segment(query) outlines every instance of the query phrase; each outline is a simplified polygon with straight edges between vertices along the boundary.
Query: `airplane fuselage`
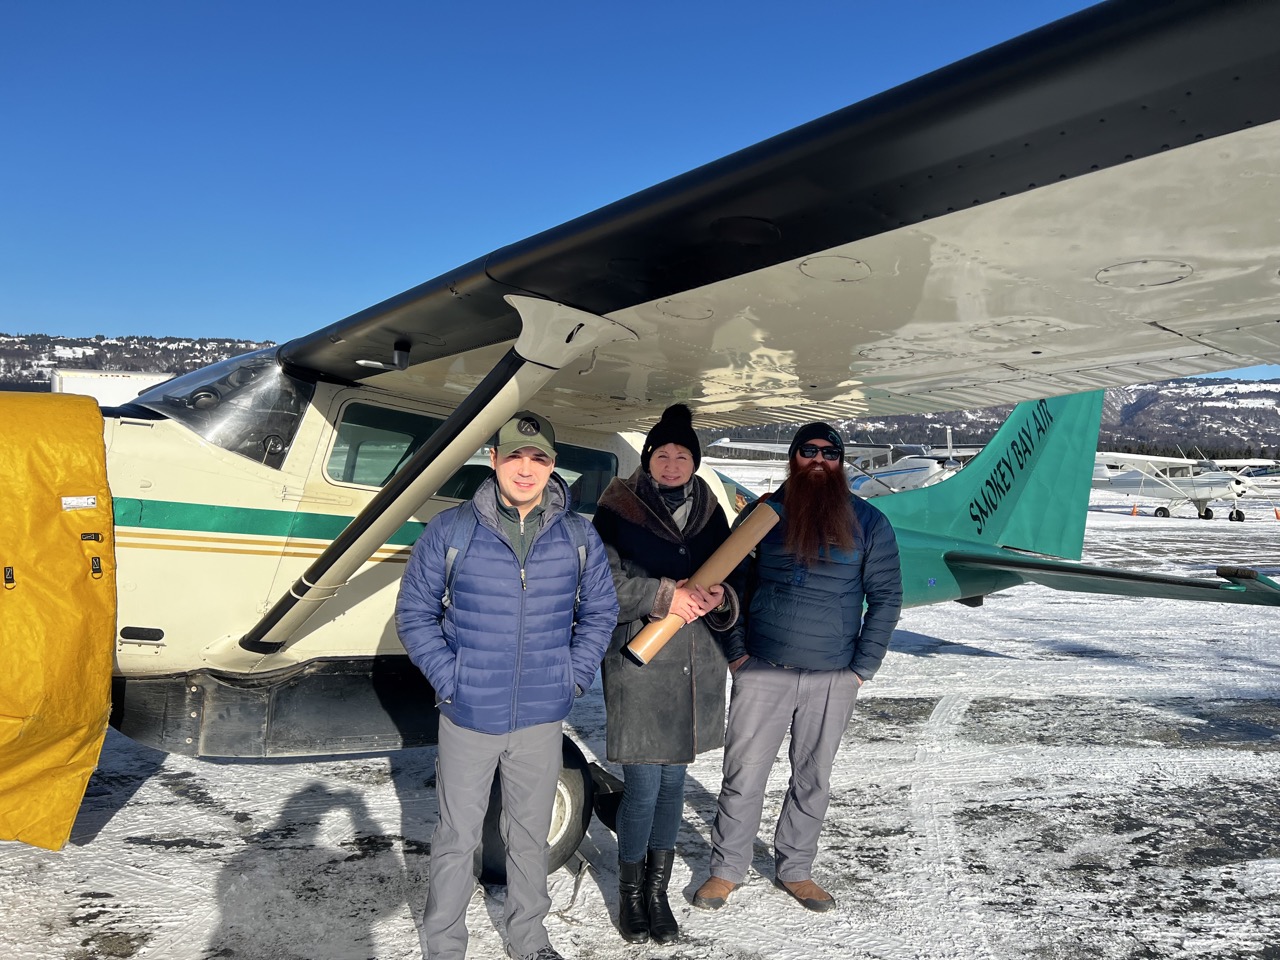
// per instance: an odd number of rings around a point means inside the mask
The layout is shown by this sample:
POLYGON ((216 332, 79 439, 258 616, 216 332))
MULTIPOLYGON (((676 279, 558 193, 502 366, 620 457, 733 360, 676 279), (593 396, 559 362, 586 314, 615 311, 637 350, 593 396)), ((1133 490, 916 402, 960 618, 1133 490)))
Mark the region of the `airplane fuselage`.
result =
POLYGON ((1121 472, 1108 478, 1109 487, 1115 492, 1168 499, 1184 499, 1190 502, 1235 499, 1245 494, 1245 485, 1240 478, 1225 471, 1213 471, 1183 476, 1168 475, 1152 476, 1137 470, 1121 472))

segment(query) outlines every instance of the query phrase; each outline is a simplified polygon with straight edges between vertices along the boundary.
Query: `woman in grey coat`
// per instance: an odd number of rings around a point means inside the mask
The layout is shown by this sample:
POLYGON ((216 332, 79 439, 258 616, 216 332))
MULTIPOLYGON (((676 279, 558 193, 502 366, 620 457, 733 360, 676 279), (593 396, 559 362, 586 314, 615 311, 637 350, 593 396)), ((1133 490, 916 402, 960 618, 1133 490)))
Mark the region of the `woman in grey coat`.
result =
POLYGON ((629 942, 672 942, 680 932, 666 897, 682 813, 686 765, 699 753, 724 746, 726 664, 721 634, 736 621, 737 603, 732 591, 717 585, 707 590, 685 587, 684 582, 729 535, 727 518, 707 483, 693 475, 701 456, 688 407, 670 406, 647 436, 641 455, 641 467, 627 480, 615 479, 601 496, 594 522, 608 553, 620 605, 619 621, 603 663, 608 759, 623 764, 625 785, 618 815, 620 933, 629 942), (623 647, 646 625, 671 613, 679 614, 687 624, 644 666, 623 655, 623 647))

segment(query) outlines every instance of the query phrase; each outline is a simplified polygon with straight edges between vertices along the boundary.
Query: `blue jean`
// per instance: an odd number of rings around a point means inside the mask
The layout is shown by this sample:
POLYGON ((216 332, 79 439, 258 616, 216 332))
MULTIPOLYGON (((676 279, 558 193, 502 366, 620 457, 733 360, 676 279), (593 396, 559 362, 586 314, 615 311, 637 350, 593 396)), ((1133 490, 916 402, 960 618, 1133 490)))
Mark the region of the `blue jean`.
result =
POLYGON ((624 789, 617 816, 618 855, 621 862, 634 863, 645 859, 647 850, 673 850, 682 816, 686 765, 634 764, 623 765, 624 789))

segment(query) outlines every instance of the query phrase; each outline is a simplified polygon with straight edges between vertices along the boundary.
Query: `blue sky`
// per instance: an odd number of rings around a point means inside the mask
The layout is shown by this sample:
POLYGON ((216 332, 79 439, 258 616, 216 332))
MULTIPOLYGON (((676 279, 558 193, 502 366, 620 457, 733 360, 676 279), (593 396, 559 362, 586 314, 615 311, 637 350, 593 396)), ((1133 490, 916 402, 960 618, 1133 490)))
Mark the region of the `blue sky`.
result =
POLYGON ((285 340, 341 318, 476 257, 1089 5, 1069 0, 1013 0, 793 3, 563 3, 283 0, 60 0, 50 3, 14 0, 0 5, 0 117, 6 143, 0 166, 0 330, 11 333, 180 335, 285 340))

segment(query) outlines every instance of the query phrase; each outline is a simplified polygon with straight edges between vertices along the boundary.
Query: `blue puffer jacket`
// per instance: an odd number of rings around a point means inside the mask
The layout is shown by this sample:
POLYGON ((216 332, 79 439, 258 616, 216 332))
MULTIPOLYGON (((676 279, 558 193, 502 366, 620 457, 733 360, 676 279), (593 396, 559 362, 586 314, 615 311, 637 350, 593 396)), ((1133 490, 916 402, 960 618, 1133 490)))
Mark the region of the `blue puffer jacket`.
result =
POLYGON ((750 599, 744 627, 738 626, 725 651, 731 661, 744 653, 778 664, 816 670, 852 669, 864 680, 871 680, 884 657, 903 602, 899 555, 891 524, 878 509, 851 493, 858 530, 853 550, 825 555, 811 565, 799 563, 783 549, 786 523, 782 487, 768 498, 782 517, 756 548, 755 559, 739 570, 740 587, 750 599))
POLYGON ((570 522, 564 508, 569 496, 563 480, 553 474, 547 488, 543 525, 533 541, 525 565, 525 588, 516 554, 499 525, 495 479, 485 480, 471 501, 434 516, 415 545, 403 578, 396 607, 396 628, 408 654, 435 689, 441 712, 457 725, 484 733, 503 733, 533 725, 564 720, 573 704, 576 687, 589 689, 616 624, 618 604, 607 557, 597 533, 585 522, 588 555, 582 578, 577 624, 573 613, 579 570, 578 551, 565 525, 570 522), (442 605, 445 555, 454 514, 460 510, 474 510, 478 519, 471 543, 453 573, 452 602, 446 611, 442 605))

